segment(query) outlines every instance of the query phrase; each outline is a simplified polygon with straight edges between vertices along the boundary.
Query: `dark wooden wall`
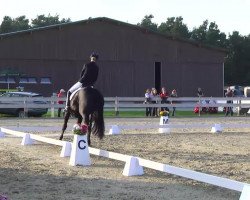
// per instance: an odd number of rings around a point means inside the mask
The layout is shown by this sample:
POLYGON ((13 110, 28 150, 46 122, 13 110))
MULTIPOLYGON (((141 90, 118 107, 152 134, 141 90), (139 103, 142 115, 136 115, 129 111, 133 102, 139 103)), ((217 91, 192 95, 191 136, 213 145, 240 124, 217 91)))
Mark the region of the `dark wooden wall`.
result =
MULTIPOLYGON (((41 77, 51 77, 52 81, 52 85, 32 84, 24 84, 25 89, 43 93, 46 97, 62 88, 67 89, 78 80, 81 69, 84 63, 88 62, 89 56, 92 51, 98 52, 100 56, 99 62, 100 70, 100 74, 96 86, 103 92, 104 96, 143 96, 146 88, 154 87, 154 68, 155 62, 161 62, 161 78, 162 82, 161 85, 166 87, 169 91, 175 88, 180 96, 196 96, 196 91, 198 87, 202 88, 207 96, 222 96, 223 92, 223 65, 225 52, 216 50, 211 48, 204 48, 192 43, 164 37, 158 34, 152 33, 144 29, 111 20, 92 20, 44 29, 24 32, 7 36, 0 35, 0 69, 9 68, 16 69, 30 76, 41 77)), ((0 87, 5 87, 1 83, 0 87)), ((15 87, 14 83, 11 87, 15 87)))

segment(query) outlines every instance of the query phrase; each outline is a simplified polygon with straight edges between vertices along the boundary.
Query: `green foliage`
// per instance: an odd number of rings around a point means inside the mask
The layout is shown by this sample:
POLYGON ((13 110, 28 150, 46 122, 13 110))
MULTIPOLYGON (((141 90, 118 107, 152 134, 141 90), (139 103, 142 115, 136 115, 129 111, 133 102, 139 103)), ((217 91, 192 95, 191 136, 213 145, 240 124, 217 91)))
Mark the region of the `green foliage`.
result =
POLYGON ((52 16, 49 14, 48 16, 42 15, 38 15, 37 18, 31 20, 32 22, 31 24, 33 28, 47 26, 57 24, 63 23, 70 22, 70 21, 69 17, 68 19, 63 18, 62 20, 59 20, 59 15, 53 16, 52 16))
POLYGON ((29 24, 29 20, 28 18, 27 20, 25 16, 21 16, 14 19, 15 18, 12 19, 11 17, 7 16, 4 17, 2 22, 0 26, 0 33, 6 33, 18 31, 22 30, 26 30, 30 28, 35 28, 39 27, 52 25, 57 24, 70 22, 71 21, 70 18, 66 19, 64 18, 61 20, 59 20, 59 15, 53 16, 52 16, 49 14, 48 16, 42 15, 38 15, 37 18, 31 20, 31 24, 29 24))
MULTIPOLYGON (((139 111, 129 111, 121 110, 118 116, 115 115, 115 111, 106 111, 104 112, 104 116, 105 118, 112 117, 110 118, 116 117, 118 117, 123 118, 121 117, 127 118, 125 117, 132 118, 142 118, 146 117, 145 115, 145 111, 143 110, 139 111)), ((171 116, 171 110, 169 117, 172 118, 190 117, 199 117, 198 114, 197 114, 192 111, 185 111, 177 110, 175 114, 175 116, 171 116)), ((222 112, 218 112, 220 113, 212 114, 208 114, 210 113, 205 114, 201 114, 200 118, 201 117, 213 117, 224 116, 224 113, 222 112)), ((147 118, 151 118, 151 117, 147 117, 147 118)), ((156 118, 154 117, 152 117, 152 118, 156 118)))
MULTIPOLYGON (((142 118, 146 117, 145 115, 145 111, 141 110, 142 111, 128 111, 122 110, 124 111, 120 111, 118 116, 116 116, 115 111, 104 111, 104 117, 107 118, 113 118, 117 117, 122 118, 142 118)), ((197 113, 196 115, 193 111, 183 111, 177 110, 174 117, 171 116, 171 111, 169 117, 172 118, 193 117, 199 117, 197 113)), ((224 116, 224 112, 220 112, 216 114, 201 114, 200 118, 201 117, 213 117, 224 116)), ((5 117, 12 118, 16 118, 12 115, 0 114, 0 118, 7 118, 5 117)), ((48 112, 41 117, 43 118, 51 118, 51 113, 50 111, 48 112)), ((29 117, 32 118, 38 118, 36 117, 29 117)), ((55 113, 55 116, 57 116, 57 113, 55 113)), ((151 118, 151 117, 147 117, 147 118, 151 118)), ((152 117, 152 118, 156 118, 154 117, 152 117)), ((64 119, 62 118, 61 118, 62 120, 64 119)), ((238 115, 233 115, 236 116, 238 115)))
POLYGON ((228 57, 225 64, 225 82, 232 85, 238 85, 236 84, 245 85, 249 85, 250 81, 250 35, 246 36, 243 36, 238 33, 240 32, 234 31, 233 33, 229 35, 229 52, 228 57))
POLYGON ((206 37, 208 22, 208 20, 205 20, 202 25, 199 26, 199 28, 194 28, 191 34, 191 38, 195 40, 196 41, 200 42, 204 42, 206 41, 206 37))
POLYGON ((218 29, 218 25, 214 22, 210 22, 209 24, 208 20, 205 20, 202 25, 201 24, 198 28, 194 28, 192 32, 191 33, 191 39, 202 43, 219 47, 227 48, 228 46, 228 42, 226 36, 226 34, 222 32, 218 29))
POLYGON ((158 28, 159 33, 168 34, 175 36, 184 38, 188 38, 189 39, 191 34, 188 29, 187 25, 183 23, 183 19, 180 15, 179 17, 175 17, 167 18, 167 21, 162 23, 161 24, 158 28))
POLYGON ((151 13, 150 15, 146 15, 142 20, 140 24, 139 22, 137 25, 142 27, 145 28, 149 29, 153 31, 157 31, 157 27, 158 25, 152 22, 152 20, 154 17, 151 13))
POLYGON ((25 16, 21 16, 14 19, 10 18, 12 17, 6 16, 3 19, 3 20, 0 27, 0 33, 5 33, 17 31, 28 29, 30 28, 29 21, 25 16))

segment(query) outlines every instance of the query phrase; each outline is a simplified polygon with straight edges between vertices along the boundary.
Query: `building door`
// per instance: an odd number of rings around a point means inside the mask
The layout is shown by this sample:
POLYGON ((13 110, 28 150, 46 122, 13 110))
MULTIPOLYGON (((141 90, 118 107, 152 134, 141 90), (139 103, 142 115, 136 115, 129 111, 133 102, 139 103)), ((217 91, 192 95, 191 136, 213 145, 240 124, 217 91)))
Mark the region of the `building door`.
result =
POLYGON ((155 62, 155 89, 156 87, 158 94, 161 90, 161 62, 155 62))

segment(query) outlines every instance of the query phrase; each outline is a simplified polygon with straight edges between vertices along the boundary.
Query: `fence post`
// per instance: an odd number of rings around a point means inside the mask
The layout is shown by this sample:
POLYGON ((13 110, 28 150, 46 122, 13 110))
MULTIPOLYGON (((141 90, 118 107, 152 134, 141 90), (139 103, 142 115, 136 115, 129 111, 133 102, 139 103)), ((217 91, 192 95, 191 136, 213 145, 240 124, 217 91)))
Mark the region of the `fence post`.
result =
POLYGON ((239 100, 239 105, 237 113, 237 116, 240 116, 241 104, 241 100, 239 100))
POLYGON ((54 118, 55 117, 55 113, 54 100, 52 98, 51 105, 51 117, 54 118))
POLYGON ((27 103, 27 99, 25 97, 24 102, 24 117, 23 115, 24 118, 28 116, 28 112, 27 103))
POLYGON ((201 111, 201 101, 199 96, 199 116, 202 116, 200 115, 201 111))
POLYGON ((119 114, 119 101, 117 95, 115 98, 115 116, 118 116, 119 114))

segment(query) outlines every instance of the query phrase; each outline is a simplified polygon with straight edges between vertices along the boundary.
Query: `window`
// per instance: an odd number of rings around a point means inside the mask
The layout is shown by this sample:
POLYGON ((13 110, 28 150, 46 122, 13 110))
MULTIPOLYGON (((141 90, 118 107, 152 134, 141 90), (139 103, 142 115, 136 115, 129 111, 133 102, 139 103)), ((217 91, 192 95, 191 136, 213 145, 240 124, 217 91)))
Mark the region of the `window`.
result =
POLYGON ((16 83, 14 77, 8 77, 7 79, 7 83, 16 83))
POLYGON ((21 77, 19 83, 32 84, 36 84, 37 82, 36 78, 34 77, 21 77))
POLYGON ((37 81, 35 77, 29 77, 28 79, 28 83, 37 83, 37 81))
POLYGON ((19 83, 28 83, 28 79, 25 77, 20 77, 19 83))
POLYGON ((41 82, 39 83, 44 84, 51 84, 51 78, 47 77, 42 77, 41 80, 41 82))
POLYGON ((15 78, 13 77, 6 77, 8 78, 4 77, 0 77, 0 83, 16 83, 15 80, 15 78))
POLYGON ((10 97, 21 97, 21 95, 13 93, 14 94, 10 94, 10 97))
POLYGON ((0 77, 0 83, 7 83, 7 82, 5 78, 6 77, 0 77))

